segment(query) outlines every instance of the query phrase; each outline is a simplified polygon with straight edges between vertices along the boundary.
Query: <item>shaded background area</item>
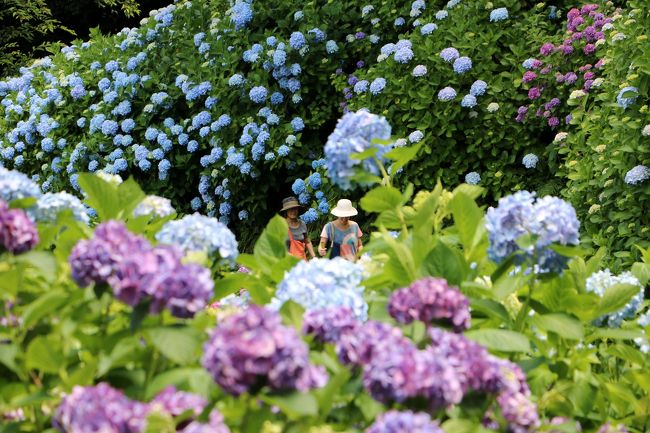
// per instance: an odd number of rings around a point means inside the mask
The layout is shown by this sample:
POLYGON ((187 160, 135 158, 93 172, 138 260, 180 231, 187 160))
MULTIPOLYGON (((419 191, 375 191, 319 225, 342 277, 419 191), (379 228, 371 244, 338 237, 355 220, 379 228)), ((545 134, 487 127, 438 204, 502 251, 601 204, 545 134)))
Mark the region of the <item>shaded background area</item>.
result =
POLYGON ((141 18, 148 16, 150 10, 169 5, 173 0, 0 0, 0 29, 2 29, 2 37, 0 41, 0 77, 15 75, 21 66, 29 65, 33 60, 48 55, 48 46, 56 46, 57 42, 68 44, 77 39, 87 39, 91 28, 99 27, 102 33, 114 33, 125 27, 132 27, 138 24, 141 18))

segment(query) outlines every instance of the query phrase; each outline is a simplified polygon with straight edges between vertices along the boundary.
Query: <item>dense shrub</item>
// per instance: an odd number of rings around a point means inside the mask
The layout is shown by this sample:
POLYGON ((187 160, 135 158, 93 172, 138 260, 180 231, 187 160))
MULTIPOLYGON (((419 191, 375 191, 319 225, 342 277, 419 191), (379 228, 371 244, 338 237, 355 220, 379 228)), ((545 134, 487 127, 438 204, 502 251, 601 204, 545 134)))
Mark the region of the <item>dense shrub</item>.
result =
POLYGON ((567 155, 560 174, 568 180, 564 195, 573 202, 583 221, 588 245, 607 247, 614 255, 609 260, 610 264, 619 267, 640 257, 635 245, 646 248, 650 245, 650 221, 647 209, 650 204, 650 171, 650 117, 648 110, 650 83, 650 62, 647 55, 650 45, 645 29, 650 25, 650 9, 645 2, 630 2, 629 8, 616 16, 615 29, 608 31, 603 76, 604 80, 599 93, 581 102, 574 115, 574 120, 567 130, 566 143, 562 144, 559 151, 567 155))

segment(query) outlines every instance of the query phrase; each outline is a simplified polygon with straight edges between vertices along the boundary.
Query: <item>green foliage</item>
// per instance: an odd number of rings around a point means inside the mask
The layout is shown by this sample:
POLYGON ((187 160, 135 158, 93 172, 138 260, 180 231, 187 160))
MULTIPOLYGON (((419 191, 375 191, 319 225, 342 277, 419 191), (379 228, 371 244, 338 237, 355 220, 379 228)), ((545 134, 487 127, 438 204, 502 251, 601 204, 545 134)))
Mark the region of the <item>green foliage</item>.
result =
POLYGON ((598 95, 588 101, 585 109, 575 111, 573 124, 565 143, 561 145, 559 152, 566 155, 560 175, 568 180, 563 193, 575 206, 583 225, 586 243, 598 247, 605 247, 613 254, 607 258, 607 264, 617 269, 628 265, 640 257, 635 245, 645 248, 650 245, 650 217, 646 211, 650 203, 650 185, 647 181, 634 185, 627 185, 624 179, 627 172, 637 165, 650 166, 650 137, 644 134, 650 133, 648 107, 650 84, 650 64, 648 58, 650 47, 646 30, 650 24, 650 9, 647 2, 629 2, 628 8, 620 13, 608 38, 604 70, 604 81, 598 95), (639 89, 637 101, 630 108, 622 109, 616 102, 619 91, 626 86, 633 86, 639 89))

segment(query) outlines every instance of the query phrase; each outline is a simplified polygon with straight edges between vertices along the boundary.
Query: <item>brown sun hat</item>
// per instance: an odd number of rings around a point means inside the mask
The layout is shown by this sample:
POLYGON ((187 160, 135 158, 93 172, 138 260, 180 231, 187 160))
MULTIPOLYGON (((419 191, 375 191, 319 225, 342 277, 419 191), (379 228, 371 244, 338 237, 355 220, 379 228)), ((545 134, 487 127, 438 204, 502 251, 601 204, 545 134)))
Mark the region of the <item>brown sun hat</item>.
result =
POLYGON ((302 207, 299 203, 297 198, 292 196, 286 198, 282 200, 282 204, 283 206, 280 212, 284 212, 295 208, 301 209, 302 207))

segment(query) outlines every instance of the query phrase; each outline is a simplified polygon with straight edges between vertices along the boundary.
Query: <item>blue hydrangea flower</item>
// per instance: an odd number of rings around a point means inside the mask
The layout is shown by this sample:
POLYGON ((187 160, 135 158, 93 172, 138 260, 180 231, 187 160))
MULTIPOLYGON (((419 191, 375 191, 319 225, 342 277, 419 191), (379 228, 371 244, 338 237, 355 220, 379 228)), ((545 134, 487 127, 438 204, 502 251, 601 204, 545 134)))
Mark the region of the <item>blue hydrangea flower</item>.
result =
POLYGON ((296 117, 292 119, 291 124, 292 127, 294 132, 298 132, 303 130, 305 126, 304 122, 301 117, 296 117))
POLYGON ((626 172, 624 179, 625 183, 632 185, 636 185, 644 182, 650 178, 650 168, 646 166, 642 165, 638 165, 626 172))
POLYGON ((472 185, 477 185, 481 180, 480 174, 476 172, 471 172, 466 174, 465 179, 465 183, 472 185))
POLYGON ((369 82, 366 80, 360 80, 355 84, 353 89, 355 93, 359 94, 367 91, 369 86, 369 82))
POLYGON ((292 190, 294 194, 299 195, 305 192, 306 190, 306 186, 304 180, 300 179, 296 179, 293 184, 292 186, 292 190))
POLYGON ((370 90, 371 94, 376 95, 382 92, 384 89, 386 85, 386 79, 381 77, 374 79, 370 86, 370 90))
POLYGON ((506 20, 510 17, 509 16, 507 8, 503 7, 499 8, 497 8, 492 10, 490 13, 490 22, 498 22, 506 20))
POLYGON ((402 17, 397 17, 394 22, 394 24, 396 27, 400 27, 404 25, 405 23, 405 19, 402 17))
POLYGON ((428 23, 426 24, 420 28, 420 33, 423 35, 428 35, 432 33, 438 28, 436 24, 434 23, 428 23))
POLYGON ((470 90, 470 94, 476 97, 481 96, 485 93, 488 87, 487 83, 485 81, 481 80, 476 80, 471 86, 470 90))
POLYGON ((36 206, 29 209, 29 213, 36 221, 41 222, 53 223, 56 221, 58 214, 66 210, 71 210, 74 218, 84 224, 88 224, 90 220, 85 207, 77 197, 65 192, 47 193, 38 198, 36 206))
POLYGON ((457 49, 456 49, 452 47, 448 47, 448 48, 443 49, 440 54, 440 57, 445 61, 449 63, 453 62, 460 57, 460 54, 457 49))
POLYGON ((489 207, 486 218, 486 225, 489 241, 488 256, 498 264, 517 251, 524 254, 518 257, 520 261, 525 257, 534 258, 541 272, 562 272, 568 260, 548 247, 553 243, 564 245, 577 245, 579 241, 579 225, 574 208, 568 203, 558 198, 549 196, 535 199, 535 194, 527 191, 520 191, 512 195, 501 198, 496 208, 489 207), (535 245, 523 250, 517 243, 517 239, 526 234, 534 235, 537 239, 535 245))
POLYGON ((361 160, 350 158, 351 153, 360 153, 370 148, 374 147, 378 149, 377 157, 381 159, 383 154, 390 149, 392 145, 383 145, 372 143, 372 139, 385 140, 390 140, 391 128, 385 118, 360 110, 355 113, 351 112, 344 115, 339 121, 333 133, 329 136, 324 149, 328 172, 328 176, 336 185, 345 190, 352 188, 351 179, 358 165, 372 174, 379 175, 379 169, 373 159, 361 160))
POLYGON ((291 48, 298 50, 302 48, 306 45, 307 42, 305 37, 304 36, 301 32, 296 31, 291 34, 289 41, 291 48))
POLYGON ((436 12, 435 17, 437 20, 442 20, 448 17, 448 12, 445 10, 438 10, 440 11, 436 12))
POLYGON ((364 287, 360 285, 363 278, 362 267, 338 257, 332 260, 326 259, 316 259, 299 263, 286 273, 284 278, 280 283, 269 307, 278 311, 284 303, 290 300, 299 304, 308 312, 330 307, 348 307, 359 320, 367 320, 368 306, 363 297, 364 287))
POLYGON ((418 65, 413 69, 412 74, 415 77, 421 77, 426 75, 428 71, 427 70, 426 66, 422 65, 418 65))
POLYGON ((258 103, 263 103, 266 99, 268 95, 268 93, 267 89, 263 86, 256 86, 251 89, 249 93, 249 97, 253 102, 258 103))
POLYGON ((317 173, 317 172, 310 175, 307 180, 312 189, 316 190, 320 189, 321 185, 322 185, 322 181, 320 173, 317 173))
POLYGON ((472 62, 470 58, 468 57, 463 56, 456 59, 453 64, 453 68, 454 72, 458 74, 462 74, 468 71, 472 68, 472 62))
POLYGON ((278 155, 282 157, 283 157, 287 156, 290 152, 290 147, 286 145, 282 144, 277 150, 278 155))
POLYGON ((40 187, 26 175, 17 171, 6 169, 0 166, 0 200, 10 204, 11 201, 30 197, 40 197, 42 193, 40 187))
POLYGON ((417 143, 421 141, 424 137, 424 135, 421 131, 417 130, 409 134, 408 139, 411 143, 417 143))
POLYGON ((635 103, 638 97, 638 88, 631 86, 627 86, 620 90, 617 96, 617 103, 621 108, 626 109, 635 103))
POLYGON ((532 153, 530 153, 525 155, 522 159, 522 164, 528 169, 535 168, 539 160, 538 156, 532 153))
POLYGON ((326 43, 326 51, 328 54, 332 54, 338 52, 339 49, 337 44, 336 41, 332 40, 328 40, 326 43))
POLYGON ((533 68, 537 61, 536 59, 532 58, 527 58, 522 64, 522 65, 524 68, 529 70, 533 68))
POLYGON ((413 58, 414 54, 411 48, 409 47, 401 47, 396 50, 393 56, 393 57, 396 62, 404 64, 409 62, 413 58))
POLYGON ((245 81, 245 80, 241 74, 234 74, 234 75, 230 77, 228 82, 229 86, 234 87, 241 86, 245 81))
POLYGON ((465 108, 472 108, 476 106, 477 102, 477 100, 475 96, 471 94, 466 94, 462 99, 460 105, 465 108))
POLYGON ((438 96, 437 96, 440 101, 449 101, 454 99, 457 95, 456 90, 451 87, 445 87, 438 92, 438 96))
POLYGON ((130 133, 135 127, 135 121, 132 119, 126 119, 121 122, 121 127, 122 131, 126 133, 130 133))
POLYGON ((233 233, 223 224, 216 219, 197 214, 188 215, 179 220, 170 221, 164 224, 162 228, 155 236, 157 241, 161 243, 176 245, 186 252, 195 251, 202 251, 211 255, 218 254, 221 259, 234 263, 238 255, 237 242, 233 233))
POLYGON ((104 135, 111 136, 115 135, 117 133, 119 126, 117 122, 112 120, 106 120, 102 123, 101 130, 104 135))
POLYGON ((237 0, 230 10, 230 18, 235 27, 236 30, 239 30, 245 27, 252 20, 253 16, 253 10, 251 5, 248 1, 244 0, 237 0))

